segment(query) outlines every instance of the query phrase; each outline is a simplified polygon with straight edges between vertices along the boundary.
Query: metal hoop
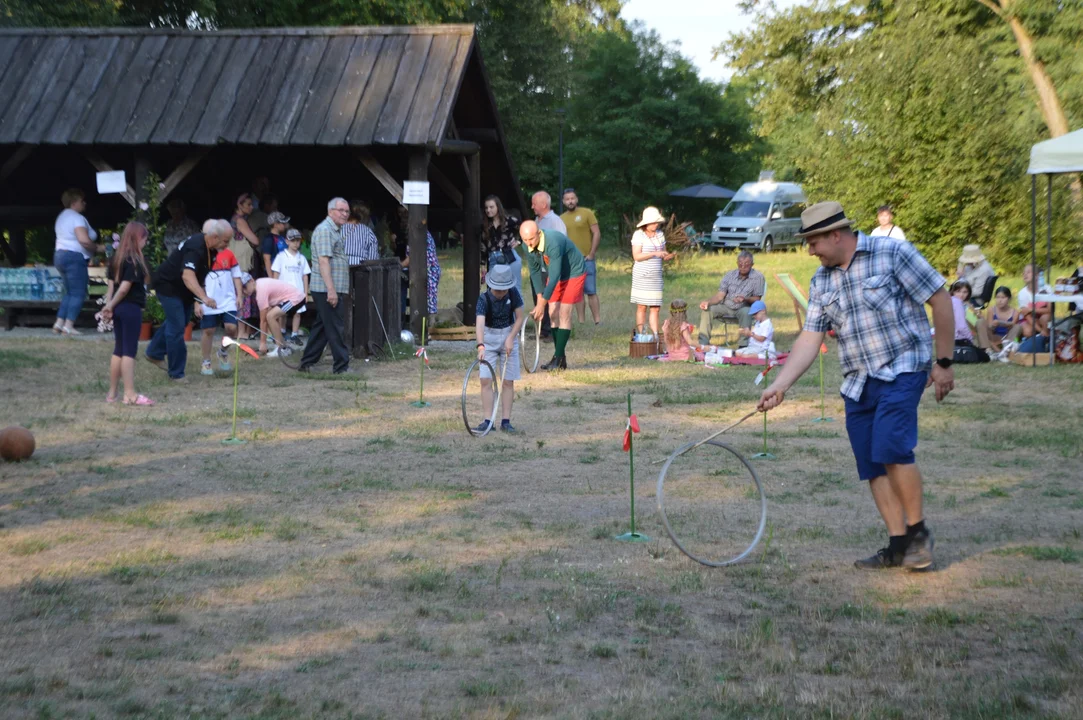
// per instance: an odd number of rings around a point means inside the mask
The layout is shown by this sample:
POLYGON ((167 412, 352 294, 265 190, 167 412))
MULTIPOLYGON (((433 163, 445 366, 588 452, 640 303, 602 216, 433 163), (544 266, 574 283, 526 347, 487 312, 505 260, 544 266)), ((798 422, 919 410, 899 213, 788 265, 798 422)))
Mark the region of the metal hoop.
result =
MULTIPOLYGON (((467 430, 474 437, 483 437, 494 428, 496 416, 500 411, 500 398, 503 384, 502 379, 498 379, 494 369, 490 363, 483 359, 477 359, 469 367, 464 378, 461 400, 462 417, 467 430), (468 416, 467 406, 470 376, 476 369, 480 380, 481 366, 487 367, 491 378, 494 384, 494 392, 493 407, 488 427, 485 431, 479 431, 472 425, 468 416)), ((507 360, 505 356, 504 364, 506 369, 507 360)))
POLYGON ((745 457, 728 445, 712 438, 705 443, 724 449, 736 457, 748 470, 759 494, 761 508, 759 525, 753 540, 745 550, 731 559, 721 562, 717 562, 700 558, 685 548, 678 539, 669 522, 664 505, 664 485, 665 477, 673 461, 697 443, 690 443, 680 448, 669 457, 660 471, 656 491, 657 507, 667 533, 678 549, 690 559, 709 567, 722 567, 735 564, 748 556, 760 541, 766 528, 767 500, 761 483, 754 468, 745 457))
POLYGON ((540 364, 541 350, 541 324, 533 320, 532 316, 528 314, 527 319, 522 325, 520 333, 520 355, 522 367, 528 374, 532 374, 536 372, 540 364), (528 359, 528 353, 526 352, 527 324, 527 320, 535 325, 534 340, 534 350, 532 359, 528 359))

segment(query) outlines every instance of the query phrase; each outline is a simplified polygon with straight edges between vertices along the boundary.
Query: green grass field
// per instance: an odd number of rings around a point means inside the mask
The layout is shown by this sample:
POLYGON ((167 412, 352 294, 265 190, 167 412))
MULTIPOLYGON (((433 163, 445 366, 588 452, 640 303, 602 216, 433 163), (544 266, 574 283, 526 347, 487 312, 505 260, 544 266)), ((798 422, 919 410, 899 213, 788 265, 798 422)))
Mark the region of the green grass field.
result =
MULTIPOLYGON (((238 430, 247 445, 222 446, 230 430, 232 379, 199 377, 196 345, 190 345, 188 387, 171 386, 159 370, 140 360, 136 385, 160 404, 146 410, 104 404, 110 342, 0 338, 1 423, 31 427, 39 447, 30 462, 0 465, 0 717, 16 718, 1083 718, 1083 421, 1078 413, 1083 367, 961 366, 955 391, 943 405, 922 400, 918 457, 926 477, 926 515, 937 536, 938 565, 932 573, 860 573, 850 563, 884 545, 885 534, 868 492, 856 479, 837 390, 841 378, 833 346, 825 362, 829 423, 819 424, 819 383, 814 373, 803 379, 769 418, 770 449, 778 458, 756 464, 768 496, 768 534, 746 563, 708 570, 684 558, 666 537, 655 509, 656 460, 745 414, 755 403, 754 370, 655 363, 626 357, 635 309, 628 303, 630 263, 613 258, 600 263, 604 326, 577 325, 565 374, 525 376, 516 386, 515 422, 524 434, 470 438, 459 419, 459 391, 473 352, 433 347, 424 390, 432 407, 416 410, 417 361, 372 361, 350 380, 292 374, 276 360, 242 361, 238 430), (628 525, 628 455, 620 450, 629 391, 643 431, 636 439, 638 529, 653 541, 628 545, 611 539, 628 525)), ((666 489, 681 536, 705 552, 736 547, 748 536, 755 500, 741 467, 718 452, 688 464, 666 489)), ((806 287, 816 262, 793 252, 756 258, 769 280, 767 299, 784 350, 797 331, 791 303, 771 276, 788 270, 806 287)), ((667 280, 665 296, 696 303, 713 293, 733 254, 685 258, 667 280)), ((746 456, 762 449, 759 418, 724 436, 746 456)), ((460 299, 461 271, 444 255, 443 308, 460 299)))

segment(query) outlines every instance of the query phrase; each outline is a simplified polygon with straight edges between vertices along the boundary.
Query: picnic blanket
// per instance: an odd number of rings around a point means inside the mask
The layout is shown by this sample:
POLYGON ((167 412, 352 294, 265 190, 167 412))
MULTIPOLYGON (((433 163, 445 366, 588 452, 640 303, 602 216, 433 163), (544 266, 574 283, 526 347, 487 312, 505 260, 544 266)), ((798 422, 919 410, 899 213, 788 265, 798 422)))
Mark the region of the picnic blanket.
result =
MULTIPOLYGON (((732 357, 723 359, 721 364, 728 365, 743 365, 764 366, 767 362, 761 357, 732 357)), ((687 361, 670 361, 667 354, 657 355, 646 356, 646 359, 667 362, 689 362, 687 361)), ((779 365, 783 365, 789 353, 778 353, 773 359, 772 364, 779 365)), ((704 353, 696 352, 696 364, 703 364, 704 353)), ((713 367, 712 364, 706 367, 713 367)))

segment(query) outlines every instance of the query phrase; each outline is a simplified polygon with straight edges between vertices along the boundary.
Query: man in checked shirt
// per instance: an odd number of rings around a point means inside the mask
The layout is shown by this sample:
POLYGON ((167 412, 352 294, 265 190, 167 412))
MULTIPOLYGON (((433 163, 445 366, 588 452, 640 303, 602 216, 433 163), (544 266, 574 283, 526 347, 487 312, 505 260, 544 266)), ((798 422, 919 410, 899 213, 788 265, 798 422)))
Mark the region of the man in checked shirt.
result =
POLYGON ((922 477, 913 455, 918 440, 917 409, 924 388, 934 384, 938 403, 954 388, 953 359, 954 321, 952 306, 942 278, 912 244, 855 232, 838 202, 822 202, 802 212, 802 229, 797 235, 806 239, 809 254, 819 258, 822 265, 810 282, 810 299, 805 326, 780 374, 764 392, 757 407, 764 412, 782 403, 784 394, 815 361, 826 331, 835 329, 844 379, 841 389, 846 409, 846 425, 860 478, 869 482, 871 493, 889 532, 889 545, 868 558, 854 562, 861 570, 901 567, 916 570, 933 565, 933 535, 925 523, 922 504, 922 477), (935 356, 924 304, 932 308, 936 352, 935 356))

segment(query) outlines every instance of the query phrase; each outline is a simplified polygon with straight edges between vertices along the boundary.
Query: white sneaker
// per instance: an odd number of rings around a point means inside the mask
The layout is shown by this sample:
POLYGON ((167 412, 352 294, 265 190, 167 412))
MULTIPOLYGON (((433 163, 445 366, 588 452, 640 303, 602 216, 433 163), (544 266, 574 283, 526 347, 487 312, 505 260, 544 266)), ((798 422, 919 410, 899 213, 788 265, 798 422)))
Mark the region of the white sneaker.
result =
POLYGON ((214 375, 214 370, 212 369, 210 361, 202 361, 201 366, 201 374, 205 376, 210 376, 214 375))
POLYGON ((266 357, 271 357, 275 358, 279 357, 279 349, 277 345, 276 345, 267 351, 266 357))

